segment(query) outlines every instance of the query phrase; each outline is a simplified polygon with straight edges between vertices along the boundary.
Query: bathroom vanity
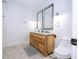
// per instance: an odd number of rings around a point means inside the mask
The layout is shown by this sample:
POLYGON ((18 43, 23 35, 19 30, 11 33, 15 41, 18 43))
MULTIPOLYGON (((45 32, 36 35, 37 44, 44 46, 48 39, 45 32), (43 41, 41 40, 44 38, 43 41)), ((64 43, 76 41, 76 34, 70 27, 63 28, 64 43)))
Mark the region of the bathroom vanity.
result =
POLYGON ((30 32, 30 45, 35 48, 39 51, 44 55, 46 56, 54 52, 55 46, 55 41, 56 35, 50 32, 49 31, 49 30, 53 30, 53 19, 54 5, 52 4, 43 9, 38 12, 37 13, 37 26, 36 27, 37 31, 35 32, 30 32))
POLYGON ((55 46, 55 41, 56 35, 51 33, 47 34, 49 33, 44 33, 34 32, 30 32, 30 45, 35 48, 39 51, 44 55, 46 56, 54 52, 55 46))

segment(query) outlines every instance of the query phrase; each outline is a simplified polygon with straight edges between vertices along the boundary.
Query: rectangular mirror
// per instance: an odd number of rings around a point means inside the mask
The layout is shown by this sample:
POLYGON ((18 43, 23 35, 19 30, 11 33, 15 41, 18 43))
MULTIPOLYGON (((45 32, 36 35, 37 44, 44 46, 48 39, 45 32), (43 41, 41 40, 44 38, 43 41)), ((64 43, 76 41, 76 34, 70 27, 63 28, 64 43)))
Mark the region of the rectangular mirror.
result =
POLYGON ((53 4, 49 6, 43 10, 43 29, 46 30, 52 30, 53 28, 53 4))
POLYGON ((43 9, 39 12, 37 14, 37 29, 44 30, 53 30, 53 12, 54 8, 53 10, 53 4, 52 4, 47 7, 43 9))
POLYGON ((37 13, 37 29, 42 29, 42 11, 41 11, 37 13))

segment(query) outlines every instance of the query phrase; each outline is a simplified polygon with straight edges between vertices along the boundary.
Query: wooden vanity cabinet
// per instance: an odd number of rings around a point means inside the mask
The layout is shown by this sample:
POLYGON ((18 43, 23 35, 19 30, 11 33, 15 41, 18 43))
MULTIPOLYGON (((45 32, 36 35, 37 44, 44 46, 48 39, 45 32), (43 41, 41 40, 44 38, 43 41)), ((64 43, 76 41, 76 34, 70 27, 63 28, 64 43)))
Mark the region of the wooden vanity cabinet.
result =
POLYGON ((32 32, 30 32, 30 45, 38 50, 44 55, 46 56, 54 52, 55 46, 55 41, 56 35, 52 34, 50 35, 46 35, 32 32))

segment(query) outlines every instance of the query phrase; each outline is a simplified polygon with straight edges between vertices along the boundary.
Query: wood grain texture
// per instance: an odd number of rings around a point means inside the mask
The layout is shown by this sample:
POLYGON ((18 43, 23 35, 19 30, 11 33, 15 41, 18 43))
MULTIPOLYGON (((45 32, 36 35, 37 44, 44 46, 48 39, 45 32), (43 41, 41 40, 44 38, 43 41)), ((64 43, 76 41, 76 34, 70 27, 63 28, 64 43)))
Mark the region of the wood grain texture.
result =
POLYGON ((55 46, 55 41, 56 35, 52 34, 51 35, 47 35, 36 33, 31 32, 30 35, 30 44, 35 48, 41 52, 42 54, 46 56, 53 52, 54 52, 55 46))

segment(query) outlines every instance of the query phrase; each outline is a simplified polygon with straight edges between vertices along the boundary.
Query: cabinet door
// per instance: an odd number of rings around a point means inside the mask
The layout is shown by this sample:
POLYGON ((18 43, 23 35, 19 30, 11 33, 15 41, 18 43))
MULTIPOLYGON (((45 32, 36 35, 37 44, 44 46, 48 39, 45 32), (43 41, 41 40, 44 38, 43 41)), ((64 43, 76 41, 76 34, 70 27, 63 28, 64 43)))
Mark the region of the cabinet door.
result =
POLYGON ((55 47, 55 37, 53 36, 48 36, 47 39, 47 52, 50 53, 54 51, 55 47))
POLYGON ((46 52, 46 50, 45 45, 38 43, 38 51, 39 49, 41 53, 45 54, 46 52))
POLYGON ((41 52, 42 53, 45 55, 46 53, 46 36, 39 35, 39 37, 37 41, 38 45, 37 43, 38 47, 38 48, 41 52))
POLYGON ((30 40, 30 44, 35 47, 36 47, 36 41, 34 36, 31 36, 30 40))
POLYGON ((33 47, 37 48, 37 44, 38 34, 34 33, 31 32, 30 35, 30 43, 33 47))

